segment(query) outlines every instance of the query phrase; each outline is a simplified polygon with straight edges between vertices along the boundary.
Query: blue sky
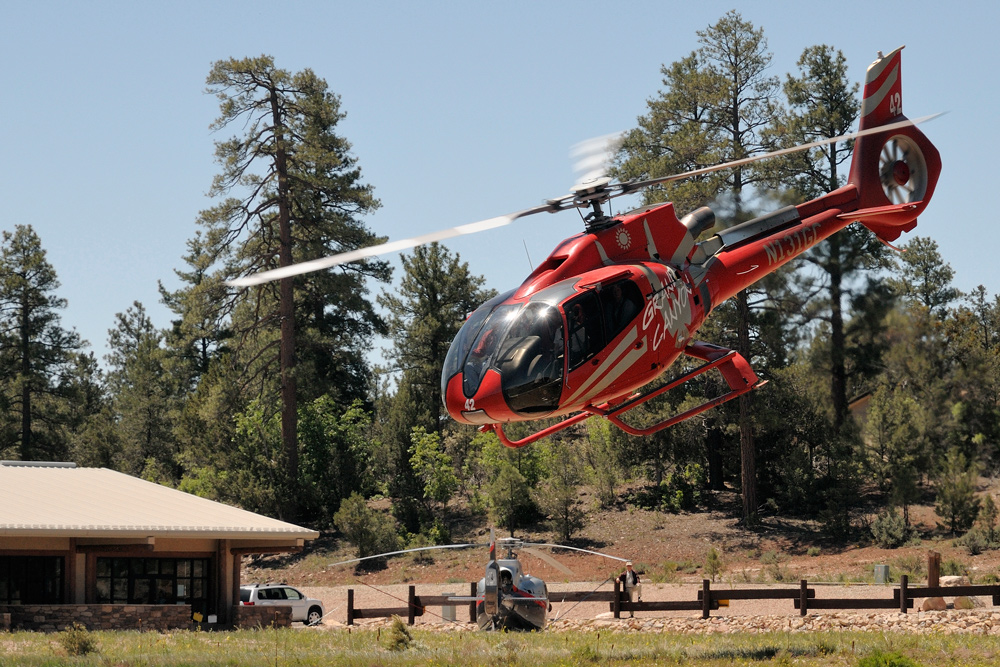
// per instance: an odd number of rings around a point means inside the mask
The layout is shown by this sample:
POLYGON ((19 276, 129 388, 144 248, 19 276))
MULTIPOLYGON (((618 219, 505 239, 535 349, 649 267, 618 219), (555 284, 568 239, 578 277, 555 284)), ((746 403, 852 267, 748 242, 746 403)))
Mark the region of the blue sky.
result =
MULTIPOLYGON (((212 204, 205 195, 215 172, 211 123, 218 114, 217 100, 204 92, 204 80, 215 60, 267 53, 285 70, 313 69, 341 98, 347 117, 340 126, 383 206, 366 220, 374 232, 396 239, 518 210, 565 193, 575 180, 568 149, 581 140, 631 128, 661 85, 660 67, 697 49, 697 34, 733 7, 767 34, 775 74, 784 77, 807 46, 827 43, 843 51, 858 82, 877 52, 903 45, 903 105, 910 118, 948 111, 923 129, 941 151, 944 167, 935 197, 915 233, 935 238, 963 291, 982 284, 995 295, 1000 271, 995 255, 994 158, 999 154, 995 116, 1000 65, 994 36, 1000 13, 995 3, 900 3, 712 2, 402 2, 69 2, 0 0, 5 18, 0 27, 0 118, 2 229, 32 223, 61 281, 60 295, 68 300, 62 323, 77 330, 102 357, 114 315, 141 300, 160 327, 169 325, 169 313, 158 302, 157 280, 172 289, 199 211, 212 204)), ((580 230, 576 212, 532 217, 502 229, 448 242, 492 288, 505 289, 519 285, 532 263, 539 263, 558 241, 580 230)))

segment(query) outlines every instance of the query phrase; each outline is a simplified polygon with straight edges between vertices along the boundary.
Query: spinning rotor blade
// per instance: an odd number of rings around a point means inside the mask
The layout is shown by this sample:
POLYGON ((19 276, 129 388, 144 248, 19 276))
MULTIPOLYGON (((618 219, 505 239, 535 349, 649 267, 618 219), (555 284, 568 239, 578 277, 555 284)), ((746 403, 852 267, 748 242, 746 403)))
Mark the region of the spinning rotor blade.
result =
POLYGON ((543 205, 513 213, 426 234, 358 249, 259 273, 228 281, 228 285, 234 287, 248 287, 283 278, 298 275, 384 254, 400 251, 426 244, 463 235, 471 234, 507 225, 519 218, 538 213, 557 210, 553 204, 547 203, 543 205))
POLYGON ((860 131, 779 150, 765 154, 746 158, 718 165, 698 169, 678 174, 650 179, 619 184, 610 187, 620 187, 621 191, 611 196, 618 196, 632 193, 650 186, 681 179, 689 178, 745 165, 758 161, 805 150, 812 148, 857 138, 868 135, 890 131, 919 124, 933 119, 943 114, 942 112, 911 120, 909 119, 886 125, 879 126, 860 131))
POLYGON ((441 545, 407 549, 358 558, 328 564, 328 567, 332 567, 347 564, 357 563, 363 561, 391 556, 424 551, 452 549, 477 548, 485 547, 490 545, 484 544, 474 544, 470 543, 466 544, 441 545))
POLYGON ((358 249, 259 273, 227 281, 227 285, 234 287, 249 287, 270 281, 298 275, 392 252, 396 252, 433 242, 504 226, 520 218, 544 212, 555 212, 571 208, 586 208, 594 201, 605 201, 611 198, 633 193, 654 185, 693 177, 741 166, 766 159, 877 133, 882 133, 922 123, 942 115, 938 113, 913 120, 906 120, 772 152, 677 174, 639 181, 631 181, 624 183, 608 184, 606 179, 597 179, 597 183, 584 182, 576 193, 548 200, 542 205, 516 212, 423 235, 358 249))
POLYGON ((570 156, 575 159, 573 170, 581 173, 577 181, 586 181, 602 177, 606 175, 608 167, 624 136, 625 132, 618 132, 585 140, 573 146, 570 152, 570 156))

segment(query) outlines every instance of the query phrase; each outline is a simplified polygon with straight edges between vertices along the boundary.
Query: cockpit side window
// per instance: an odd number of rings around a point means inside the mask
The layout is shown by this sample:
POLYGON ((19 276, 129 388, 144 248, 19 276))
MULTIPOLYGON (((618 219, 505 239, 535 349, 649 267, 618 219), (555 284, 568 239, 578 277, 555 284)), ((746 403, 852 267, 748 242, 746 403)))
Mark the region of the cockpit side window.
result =
POLYGON ((569 368, 573 370, 600 352, 605 342, 602 311, 597 294, 593 292, 587 292, 567 303, 565 309, 567 315, 569 368))
POLYGON ((620 334, 642 310, 644 304, 642 294, 638 286, 630 280, 623 280, 604 287, 600 295, 604 317, 604 324, 607 340, 610 341, 620 334))

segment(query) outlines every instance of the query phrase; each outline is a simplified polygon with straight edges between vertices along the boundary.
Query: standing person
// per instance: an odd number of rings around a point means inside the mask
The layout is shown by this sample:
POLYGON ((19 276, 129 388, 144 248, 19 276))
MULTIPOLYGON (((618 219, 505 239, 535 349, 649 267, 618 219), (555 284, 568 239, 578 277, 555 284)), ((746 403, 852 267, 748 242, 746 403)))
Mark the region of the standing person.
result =
MULTIPOLYGON (((626 570, 617 578, 623 585, 625 591, 628 595, 630 603, 641 602, 641 585, 638 573, 634 571, 632 561, 626 562, 626 570)), ((630 617, 634 617, 634 611, 630 609, 630 617)))

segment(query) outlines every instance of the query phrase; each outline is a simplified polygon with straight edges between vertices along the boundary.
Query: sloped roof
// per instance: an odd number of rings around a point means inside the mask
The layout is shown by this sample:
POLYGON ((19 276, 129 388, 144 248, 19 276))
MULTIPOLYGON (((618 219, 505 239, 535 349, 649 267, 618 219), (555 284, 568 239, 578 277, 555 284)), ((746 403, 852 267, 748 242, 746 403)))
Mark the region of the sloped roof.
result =
POLYGON ((319 536, 317 532, 103 468, 79 468, 75 465, 0 461, 0 536, 147 537, 186 537, 238 539, 313 539, 319 536))

